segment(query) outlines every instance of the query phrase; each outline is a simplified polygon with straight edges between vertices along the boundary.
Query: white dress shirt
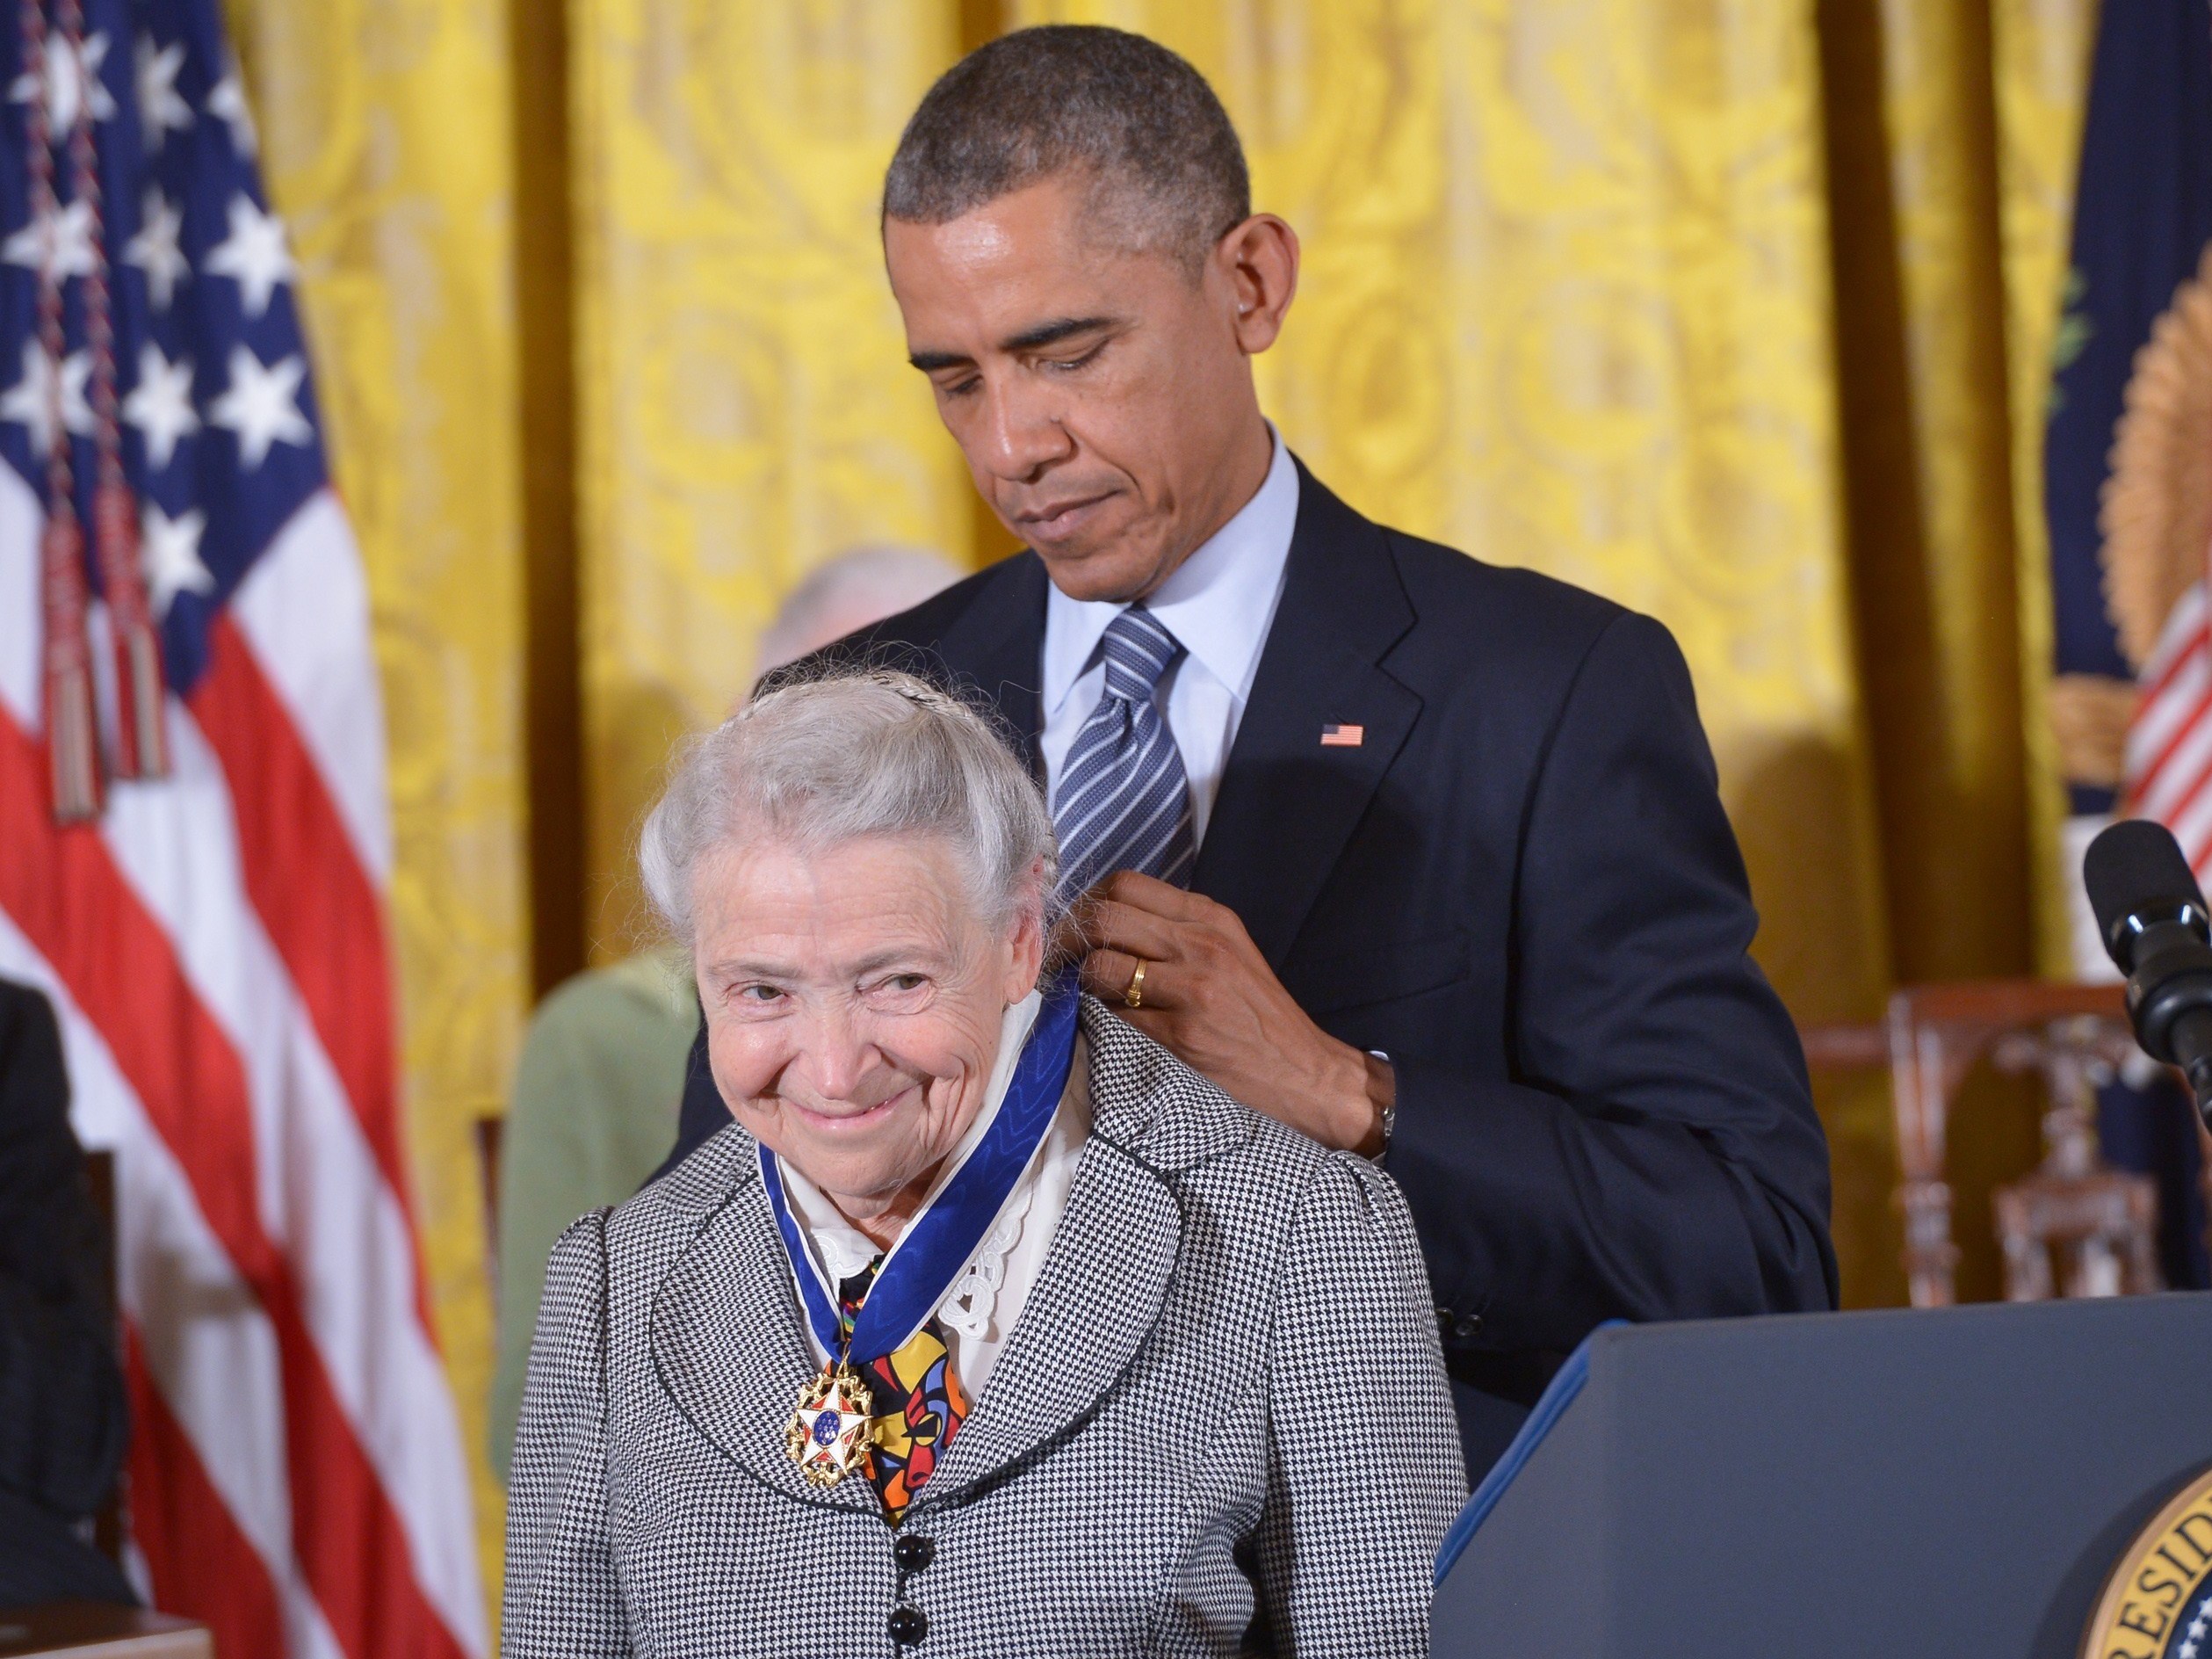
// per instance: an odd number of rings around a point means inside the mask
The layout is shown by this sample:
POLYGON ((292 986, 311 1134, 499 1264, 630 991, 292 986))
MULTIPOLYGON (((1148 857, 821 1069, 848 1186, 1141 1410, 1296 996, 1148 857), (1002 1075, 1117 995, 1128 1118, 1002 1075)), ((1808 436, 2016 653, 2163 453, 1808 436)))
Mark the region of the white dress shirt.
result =
MULTIPOLYGON (((1155 699, 1183 762, 1189 786, 1195 837, 1203 840, 1283 587, 1298 503, 1298 476, 1286 447, 1270 426, 1273 448, 1270 469, 1253 498, 1168 576, 1146 605, 1187 651, 1162 677, 1155 699)), ((1059 782, 1076 735, 1102 696, 1105 670, 1100 643, 1107 626, 1126 607, 1111 602, 1079 602, 1050 587, 1041 666, 1044 719, 1040 746, 1055 809, 1059 782)))
MULTIPOLYGON (((979 1398, 1033 1288, 1062 1215, 1092 1124, 1086 1047, 1079 1031, 1066 1087, 1050 1128, 1014 1187, 994 1223, 936 1308, 954 1372, 971 1402, 979 1398)), ((879 1249, 838 1212, 832 1200, 786 1159, 780 1165, 792 1214, 833 1287, 864 1270, 879 1249)), ((996 1117, 1010 1083, 1015 1064, 1041 1007, 1041 995, 1034 992, 1006 1011, 998 1053, 981 1111, 950 1156, 929 1196, 933 1201, 996 1117)), ((819 1363, 830 1359, 809 1326, 808 1336, 819 1363)))

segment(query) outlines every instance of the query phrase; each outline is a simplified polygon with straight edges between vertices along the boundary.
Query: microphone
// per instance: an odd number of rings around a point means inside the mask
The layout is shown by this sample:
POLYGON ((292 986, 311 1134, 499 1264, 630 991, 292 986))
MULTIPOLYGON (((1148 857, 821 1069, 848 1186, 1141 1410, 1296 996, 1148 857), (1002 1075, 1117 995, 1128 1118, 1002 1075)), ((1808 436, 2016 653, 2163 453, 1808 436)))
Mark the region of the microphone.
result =
POLYGON ((2100 833, 2087 848, 2083 867, 2084 883, 2107 950, 2126 980, 2126 1003, 2138 1042, 2153 1059, 2179 1067, 2187 1079, 2201 1114, 2212 1125, 2212 916, 2186 858, 2170 830, 2152 821, 2137 819, 2118 822, 2100 833))

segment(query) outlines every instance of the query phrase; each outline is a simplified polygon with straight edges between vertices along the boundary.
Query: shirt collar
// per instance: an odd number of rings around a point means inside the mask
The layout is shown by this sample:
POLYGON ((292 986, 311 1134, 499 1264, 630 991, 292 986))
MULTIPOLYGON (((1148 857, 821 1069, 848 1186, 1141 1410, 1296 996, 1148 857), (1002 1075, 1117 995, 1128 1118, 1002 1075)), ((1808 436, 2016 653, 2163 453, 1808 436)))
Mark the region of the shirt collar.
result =
MULTIPOLYGON (((789 1204, 833 1287, 862 1271, 881 1251, 842 1214, 828 1196, 788 1159, 779 1159, 779 1170, 789 1204)), ((1034 990, 1021 1002, 1008 1008, 1002 1021, 1000 1044, 981 1110, 945 1162, 923 1207, 937 1196, 995 1119, 1011 1083, 1016 1064, 1042 1006, 1042 992, 1034 990)), ((1033 1178, 1034 1163, 1021 1179, 1033 1178)))
MULTIPOLYGON (((1226 524, 1180 565, 1146 602, 1146 609, 1242 704, 1247 698, 1280 591, 1298 513, 1299 489, 1297 469, 1283 440, 1269 424, 1273 460, 1259 490, 1226 524)), ((1042 667, 1044 711, 1048 719, 1057 712, 1094 660, 1107 625, 1126 607, 1109 601, 1078 602, 1048 583, 1048 607, 1042 667)))

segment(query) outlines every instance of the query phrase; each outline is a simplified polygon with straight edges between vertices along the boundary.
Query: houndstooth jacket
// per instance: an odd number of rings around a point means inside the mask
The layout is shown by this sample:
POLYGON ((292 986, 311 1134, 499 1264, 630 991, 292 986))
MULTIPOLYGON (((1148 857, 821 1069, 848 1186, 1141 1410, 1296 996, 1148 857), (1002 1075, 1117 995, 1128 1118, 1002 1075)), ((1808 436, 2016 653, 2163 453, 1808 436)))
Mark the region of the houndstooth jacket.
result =
POLYGON ((750 1139, 734 1125, 626 1205, 580 1219, 556 1244, 546 1279, 510 1483, 502 1651, 514 1659, 624 1655, 925 1659, 927 1655, 1425 1655, 1433 1555, 1464 1495, 1464 1475, 1421 1261, 1404 1201, 1388 1177, 1242 1108, 1088 997, 1081 1006, 1095 1127, 1040 1279, 972 1413, 896 1532, 864 1477, 816 1490, 786 1459, 784 1433, 800 1385, 815 1372, 750 1139))

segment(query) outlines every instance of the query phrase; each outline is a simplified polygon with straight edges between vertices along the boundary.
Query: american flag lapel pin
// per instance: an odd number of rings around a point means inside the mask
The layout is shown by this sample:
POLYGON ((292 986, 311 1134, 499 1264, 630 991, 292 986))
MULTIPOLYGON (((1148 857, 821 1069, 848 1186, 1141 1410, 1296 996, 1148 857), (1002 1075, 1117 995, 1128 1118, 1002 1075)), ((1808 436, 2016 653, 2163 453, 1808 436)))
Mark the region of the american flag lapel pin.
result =
POLYGON ((1327 723, 1321 728, 1320 744, 1325 747, 1357 748, 1364 743, 1364 729, 1363 725, 1354 724, 1327 723))

